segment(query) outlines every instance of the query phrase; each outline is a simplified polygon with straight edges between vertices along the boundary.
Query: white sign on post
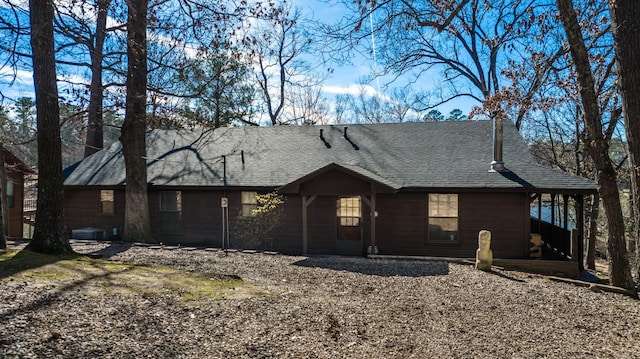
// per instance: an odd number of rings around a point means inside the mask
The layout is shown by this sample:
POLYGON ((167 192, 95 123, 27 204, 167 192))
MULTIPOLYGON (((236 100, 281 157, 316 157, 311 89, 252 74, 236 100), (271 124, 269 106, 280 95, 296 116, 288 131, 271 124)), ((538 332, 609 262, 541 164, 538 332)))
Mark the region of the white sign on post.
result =
POLYGON ((223 208, 227 208, 228 206, 228 198, 226 197, 222 197, 221 200, 221 207, 223 208))

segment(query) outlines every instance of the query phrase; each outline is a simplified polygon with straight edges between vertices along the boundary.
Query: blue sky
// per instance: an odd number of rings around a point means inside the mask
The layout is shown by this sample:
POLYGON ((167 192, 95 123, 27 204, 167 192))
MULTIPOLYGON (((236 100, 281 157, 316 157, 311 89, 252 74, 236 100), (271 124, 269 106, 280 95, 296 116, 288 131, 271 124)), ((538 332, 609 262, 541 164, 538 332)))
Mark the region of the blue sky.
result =
MULTIPOLYGON (((372 56, 368 58, 357 54, 350 63, 344 65, 321 63, 314 63, 319 71, 325 70, 330 67, 334 71, 328 75, 323 85, 323 92, 330 102, 337 93, 352 93, 356 91, 362 78, 368 77, 375 71, 375 65, 372 56)), ((14 99, 20 97, 34 97, 33 90, 33 81, 31 72, 27 70, 18 71, 17 76, 12 85, 8 87, 10 69, 0 69, 0 90, 4 96, 14 99)), ((345 9, 337 5, 330 5, 326 1, 316 0, 290 0, 289 2, 299 7, 307 17, 329 21, 338 21, 345 13, 345 9)), ((445 115, 455 108, 461 109, 465 114, 469 112, 472 106, 477 104, 465 99, 441 105, 438 109, 445 115)), ((440 74, 435 73, 423 77, 421 82, 412 84, 415 90, 432 90, 440 80, 440 74)), ((376 81, 369 82, 371 92, 380 90, 384 96, 384 86, 379 88, 376 81)), ((402 86, 404 79, 400 78, 397 83, 390 85, 391 87, 402 86)), ((320 56, 309 56, 310 60, 320 59, 320 56)), ((386 83, 382 79, 381 84, 386 83)))
MULTIPOLYGON (((357 54, 348 65, 324 64, 319 67, 331 67, 334 71, 327 79, 323 86, 325 95, 330 96, 339 93, 353 92, 358 86, 360 79, 371 76, 376 71, 376 65, 372 56, 366 57, 357 54)), ((317 0, 288 0, 300 8, 312 19, 327 21, 337 21, 346 14, 346 9, 342 6, 327 1, 317 0)), ((446 115, 453 109, 460 109, 467 115, 472 107, 479 104, 471 99, 461 98, 439 106, 438 110, 446 115)), ((435 71, 426 76, 422 76, 421 81, 410 85, 417 91, 432 91, 441 81, 441 74, 435 71)), ((371 90, 377 91, 380 83, 380 91, 384 94, 385 78, 378 81, 370 81, 371 90)), ((403 86, 408 80, 402 77, 388 87, 403 86)), ((374 40, 379 45, 379 41, 374 40)))

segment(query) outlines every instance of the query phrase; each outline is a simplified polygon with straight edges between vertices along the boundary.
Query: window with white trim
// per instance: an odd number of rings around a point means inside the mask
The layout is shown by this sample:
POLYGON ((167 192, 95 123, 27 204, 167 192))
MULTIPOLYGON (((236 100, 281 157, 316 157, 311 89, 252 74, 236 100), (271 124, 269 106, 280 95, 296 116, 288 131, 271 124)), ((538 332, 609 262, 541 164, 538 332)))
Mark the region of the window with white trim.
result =
POLYGON ((360 225, 361 213, 361 199, 358 195, 353 197, 343 197, 338 199, 337 204, 337 214, 339 225, 343 226, 354 227, 360 225))
POLYGON ((256 215, 255 211, 257 208, 257 192, 253 191, 243 191, 241 194, 241 217, 252 217, 256 215))
POLYGON ((177 234, 182 233, 182 222, 181 218, 182 204, 182 200, 181 191, 160 191, 160 220, 161 232, 165 234, 177 234))
POLYGON ((100 214, 105 215, 114 215, 115 211, 114 192, 113 190, 100 190, 100 214))
POLYGON ((458 230, 458 194, 449 194, 431 193, 428 198, 428 242, 443 243, 457 243, 459 239, 458 230))

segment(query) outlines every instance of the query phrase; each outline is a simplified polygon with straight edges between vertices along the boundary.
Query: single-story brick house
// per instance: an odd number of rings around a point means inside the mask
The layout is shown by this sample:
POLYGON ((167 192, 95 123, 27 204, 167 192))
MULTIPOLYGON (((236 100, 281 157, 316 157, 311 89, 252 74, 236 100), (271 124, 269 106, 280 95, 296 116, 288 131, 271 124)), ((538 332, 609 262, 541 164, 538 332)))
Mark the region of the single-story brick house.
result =
MULTIPOLYGON (((294 254, 331 254, 364 255, 368 253, 461 257, 474 257, 478 232, 485 228, 493 232, 492 249, 496 258, 528 258, 531 227, 530 204, 543 194, 562 195, 581 204, 583 195, 595 193, 598 187, 590 180, 536 164, 514 125, 505 124, 502 136, 494 136, 494 127, 490 121, 463 121, 389 124, 218 128, 214 130, 153 130, 148 133, 148 190, 152 235, 157 242, 218 247, 222 246, 223 228, 221 200, 227 198, 230 217, 250 215, 256 193, 276 191, 284 195, 284 218, 272 232, 274 250, 294 254), (504 148, 504 162, 508 171, 490 171, 495 148, 504 148)), ((65 214, 69 230, 86 227, 105 228, 108 233, 121 233, 124 221, 125 172, 120 143, 114 144, 65 170, 65 214)))

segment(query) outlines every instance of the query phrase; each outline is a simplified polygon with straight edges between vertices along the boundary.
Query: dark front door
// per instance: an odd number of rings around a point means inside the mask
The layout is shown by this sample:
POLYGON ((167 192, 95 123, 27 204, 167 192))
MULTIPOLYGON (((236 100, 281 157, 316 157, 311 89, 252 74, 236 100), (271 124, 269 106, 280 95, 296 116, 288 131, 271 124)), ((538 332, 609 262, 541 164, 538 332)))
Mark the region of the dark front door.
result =
POLYGON ((362 255, 362 231, 361 200, 358 195, 353 197, 339 197, 336 204, 337 222, 336 253, 343 255, 349 255, 358 256, 362 255))

